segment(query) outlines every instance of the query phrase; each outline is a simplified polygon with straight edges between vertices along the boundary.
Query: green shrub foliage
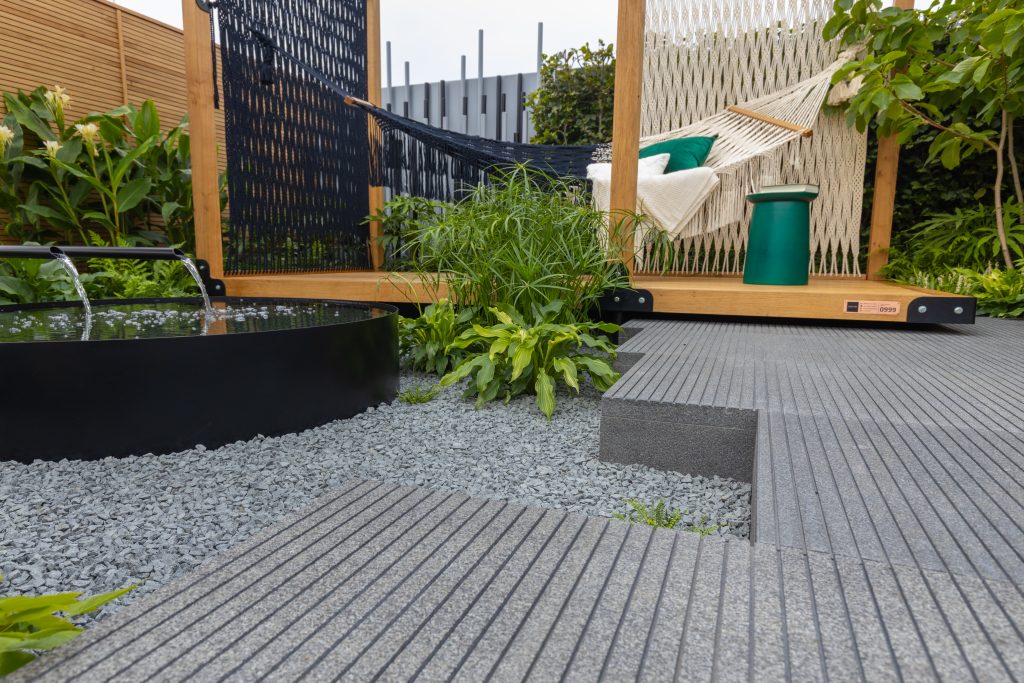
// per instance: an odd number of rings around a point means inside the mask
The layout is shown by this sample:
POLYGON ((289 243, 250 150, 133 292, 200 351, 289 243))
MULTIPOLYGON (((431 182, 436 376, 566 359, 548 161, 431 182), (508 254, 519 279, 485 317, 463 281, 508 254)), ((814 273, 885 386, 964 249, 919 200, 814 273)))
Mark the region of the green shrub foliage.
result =
POLYGON ((367 218, 364 223, 378 222, 380 226, 380 234, 378 241, 384 252, 385 259, 383 264, 385 270, 400 271, 414 270, 419 259, 416 250, 410 243, 415 227, 422 222, 434 219, 450 205, 446 203, 423 198, 398 195, 384 204, 381 210, 367 218))
POLYGON ((1020 270, 1024 265, 1023 261, 1018 264, 1018 270, 994 269, 985 273, 981 273, 967 269, 956 269, 955 273, 961 276, 970 284, 968 292, 977 298, 979 312, 985 315, 1002 318, 1024 318, 1024 275, 1020 270))
POLYGON ((592 49, 589 44, 546 56, 540 70, 540 88, 527 96, 527 105, 531 108, 535 132, 532 142, 539 144, 577 145, 607 142, 611 141, 614 97, 615 64, 614 47, 599 41, 597 48, 592 49))
POLYGON ((443 299, 438 302, 427 306, 417 318, 401 318, 400 323, 400 344, 403 357, 407 366, 413 370, 442 375, 457 365, 468 354, 468 348, 452 346, 460 335, 468 329, 480 310, 475 307, 464 307, 459 310, 447 299, 443 299))
MULTIPOLYGON (((979 204, 969 208, 959 208, 947 213, 935 213, 903 232, 898 247, 894 247, 893 264, 905 259, 915 269, 930 272, 939 272, 948 267, 962 267, 982 271, 1002 264, 1001 247, 995 227, 994 210, 991 205, 979 204)), ((1008 248, 1015 260, 1024 259, 1024 224, 1020 220, 1020 209, 1013 201, 1004 205, 1004 222, 1008 248)))
POLYGON ((0 596, 0 676, 4 676, 35 659, 37 652, 51 650, 76 637, 82 630, 68 619, 93 611, 132 590, 136 586, 131 586, 80 601, 81 593, 73 592, 39 596, 0 596))
POLYGON ((194 224, 189 136, 186 121, 164 132, 154 101, 148 100, 138 107, 124 106, 69 122, 64 114, 71 97, 61 89, 48 90, 41 87, 30 93, 3 93, 5 114, 0 122, 0 210, 6 215, 4 227, 8 235, 22 241, 74 243, 93 243, 90 233, 98 234, 109 244, 181 245, 188 251, 194 250, 194 224))
POLYGON ((616 347, 598 332, 613 333, 620 331, 618 326, 606 323, 558 323, 563 303, 555 301, 535 309, 533 322, 529 323, 511 306, 505 305, 489 309, 499 323, 489 326, 475 324, 450 345, 457 349, 474 350, 451 372, 442 377, 440 386, 450 386, 468 377, 470 381, 466 393, 467 398, 475 395, 477 407, 500 396, 507 401, 516 396, 529 392, 536 395, 536 403, 541 412, 550 419, 556 407, 555 388, 560 380, 567 386, 579 393, 581 378, 588 376, 599 391, 606 391, 619 377, 610 364, 616 357, 616 347))

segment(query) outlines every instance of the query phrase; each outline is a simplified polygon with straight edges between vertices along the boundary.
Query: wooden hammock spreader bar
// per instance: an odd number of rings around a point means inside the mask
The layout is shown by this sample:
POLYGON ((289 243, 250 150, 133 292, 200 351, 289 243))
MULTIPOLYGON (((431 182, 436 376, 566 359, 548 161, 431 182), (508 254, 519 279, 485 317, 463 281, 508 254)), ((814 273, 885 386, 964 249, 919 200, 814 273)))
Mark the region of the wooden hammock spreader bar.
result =
POLYGON ((378 107, 372 103, 357 97, 348 95, 343 98, 344 105, 353 106, 358 106, 364 108, 378 109, 378 107))
POLYGON ((811 137, 813 134, 813 130, 784 120, 775 118, 761 113, 734 105, 730 105, 726 107, 728 111, 799 133, 803 137, 811 137))

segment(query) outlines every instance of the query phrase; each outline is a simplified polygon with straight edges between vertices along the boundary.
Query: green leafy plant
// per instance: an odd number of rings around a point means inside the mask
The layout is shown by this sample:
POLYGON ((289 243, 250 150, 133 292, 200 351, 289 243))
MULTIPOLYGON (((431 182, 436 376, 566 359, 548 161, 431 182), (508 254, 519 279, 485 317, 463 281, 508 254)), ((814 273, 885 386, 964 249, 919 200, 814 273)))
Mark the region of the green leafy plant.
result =
POLYGON ((613 518, 632 524, 642 524, 657 528, 674 529, 682 519, 683 511, 679 509, 671 511, 667 510, 664 498, 650 508, 636 499, 628 499, 626 502, 630 509, 626 514, 616 513, 613 518))
POLYGON ((929 148, 929 159, 938 159, 947 168, 956 168, 965 157, 982 152, 994 153, 993 212, 1003 265, 1010 270, 1014 265, 1004 223, 1002 192, 1007 161, 1018 206, 1024 210, 1024 193, 1015 152, 1013 120, 1024 112, 1024 51, 1020 45, 1024 29, 1024 10, 1016 0, 937 0, 921 11, 884 8, 881 0, 835 0, 836 13, 823 30, 827 40, 840 36, 845 44, 866 45, 865 57, 852 61, 837 72, 834 79, 860 78, 860 87, 847 106, 848 121, 863 130, 874 120, 880 135, 896 135, 905 142, 922 126, 936 131, 929 148))
MULTIPOLYGON (((934 215, 910 229, 906 237, 906 251, 912 255, 916 267, 926 270, 947 266, 953 267, 958 266, 978 270, 984 270, 1000 262, 1002 257, 1002 246, 996 227, 993 206, 979 205, 973 208, 959 208, 950 213, 943 213, 934 215)), ((1006 245, 1015 260, 1024 259, 1024 223, 1016 221, 1020 213, 1012 200, 1004 206, 1004 220, 1006 245)))
POLYGON ((427 403, 433 400, 442 391, 442 387, 436 385, 427 387, 421 385, 417 385, 402 392, 399 396, 399 400, 404 403, 414 405, 427 403))
POLYGON ((1024 318, 1024 274, 1019 270, 1010 270, 994 269, 983 273, 961 268, 955 271, 973 285, 970 293, 977 298, 978 311, 985 315, 1001 318, 1024 318))
MULTIPOLYGON (((155 104, 148 100, 138 107, 125 106, 67 123, 64 113, 71 97, 59 86, 50 91, 42 87, 30 93, 3 93, 5 115, 0 123, 0 208, 7 216, 5 230, 14 239, 88 244, 90 232, 102 233, 111 244, 183 244, 194 250, 194 232, 189 138, 185 122, 163 133, 155 104)), ((222 187, 222 205, 227 201, 222 187)))
MULTIPOLYGON (((955 169, 948 169, 929 160, 928 150, 937 133, 933 128, 923 127, 916 130, 901 147, 899 161, 899 181, 896 187, 892 241, 893 248, 908 252, 908 242, 914 235, 918 225, 940 214, 953 214, 959 209, 969 209, 981 202, 991 217, 990 233, 995 234, 995 227, 992 188, 992 158, 988 155, 974 155, 963 159, 955 169)), ((864 209, 862 216, 862 244, 867 244, 874 190, 874 176, 877 159, 877 125, 872 119, 868 131, 867 165, 865 176, 864 209)), ((1024 120, 1018 118, 1014 123, 1015 155, 1024 159, 1024 120)), ((1011 179, 1007 177, 1002 191, 1008 195, 1013 191, 1011 179)), ((1014 201, 1016 216, 1008 219, 1020 223, 1019 208, 1014 201)))
POLYGON ((541 67, 539 88, 527 97, 527 106, 531 109, 535 131, 532 142, 542 144, 576 145, 609 142, 611 138, 613 117, 615 69, 614 47, 599 41, 597 48, 592 48, 588 44, 546 56, 541 67))
POLYGON ((25 304, 78 299, 69 276, 60 263, 54 260, 24 259, 0 259, 0 304, 25 304))
MULTIPOLYGON (((148 261, 100 258, 87 260, 87 268, 80 268, 80 278, 90 299, 134 298, 174 298, 193 297, 199 294, 197 284, 179 261, 148 261)), ((0 259, 0 304, 22 304, 77 300, 78 296, 68 274, 58 261, 34 259, 0 259)), ((105 246, 106 242, 93 232, 86 236, 91 246, 105 246)))
POLYGON ((525 315, 556 300, 562 301, 557 322, 583 322, 604 291, 630 285, 626 272, 612 255, 626 221, 613 225, 610 237, 607 215, 593 208, 584 189, 574 182, 550 177, 519 166, 497 176, 494 182, 473 188, 467 198, 429 220, 414 225, 410 244, 419 256, 417 271, 427 287, 439 293, 446 289, 450 298, 459 305, 490 306, 506 303, 525 315))
MULTIPOLYGON (((95 258, 88 260, 88 280, 85 284, 87 293, 92 298, 176 298, 198 296, 199 290, 193 278, 179 261, 147 261, 128 259, 95 258)), ((88 237, 92 246, 107 246, 106 242, 93 232, 88 237)))
POLYGON ((399 195, 388 201, 378 212, 367 217, 363 224, 378 222, 380 226, 380 235, 377 243, 383 248, 385 257, 384 266, 386 270, 399 271, 413 269, 418 260, 417 252, 409 242, 414 229, 421 221, 434 218, 448 207, 447 203, 422 198, 399 195))
MULTIPOLYGON (((673 529, 677 527, 686 511, 679 509, 669 511, 663 498, 654 505, 649 507, 636 499, 628 499, 626 502, 630 509, 625 513, 615 513, 613 518, 632 524, 641 524, 657 528, 673 529)), ((708 525, 708 516, 704 515, 699 524, 687 525, 686 530, 704 537, 708 536, 723 528, 728 528, 730 524, 722 524, 708 525)))
POLYGON ((929 271, 915 268, 906 257, 898 256, 885 269, 886 276, 895 281, 913 286, 977 298, 977 313, 1000 318, 1024 318, 1024 276, 1019 269, 1024 267, 1024 260, 1018 262, 1018 270, 991 268, 981 270, 959 267, 947 267, 929 271))
POLYGON ((973 287, 970 281, 951 267, 939 267, 932 270, 925 270, 914 265, 914 261, 900 252, 893 252, 890 261, 881 273, 891 281, 921 288, 963 295, 972 295, 973 287))
POLYGON ((453 368, 468 354, 467 347, 457 347, 452 345, 466 329, 467 330, 479 311, 477 307, 466 307, 456 310, 455 306, 447 299, 442 299, 436 303, 429 305, 415 318, 401 318, 399 327, 400 345, 405 362, 411 369, 441 375, 453 368))
POLYGON ((700 524, 687 525, 687 531, 698 534, 699 536, 704 537, 711 535, 721 529, 731 526, 730 524, 722 524, 708 525, 708 515, 703 515, 700 524))
POLYGON ((580 378, 589 376, 593 385, 600 391, 606 391, 620 376, 611 365, 616 356, 616 347, 606 337, 592 334, 598 332, 614 333, 620 330, 618 326, 607 323, 556 323, 563 305, 560 300, 534 309, 534 323, 528 323, 509 305, 489 308, 499 323, 486 327, 476 323, 450 345, 457 349, 482 349, 472 353, 441 379, 440 386, 449 386, 469 377, 466 397, 476 396, 477 407, 502 395, 506 401, 529 391, 535 394, 537 407, 548 419, 553 415, 556 405, 555 387, 559 380, 578 393, 580 389, 580 378))
POLYGON ((80 601, 81 593, 73 592, 39 596, 10 596, 0 597, 0 677, 8 674, 35 659, 38 651, 52 650, 77 636, 83 630, 68 619, 91 612, 134 589, 134 585, 80 601))

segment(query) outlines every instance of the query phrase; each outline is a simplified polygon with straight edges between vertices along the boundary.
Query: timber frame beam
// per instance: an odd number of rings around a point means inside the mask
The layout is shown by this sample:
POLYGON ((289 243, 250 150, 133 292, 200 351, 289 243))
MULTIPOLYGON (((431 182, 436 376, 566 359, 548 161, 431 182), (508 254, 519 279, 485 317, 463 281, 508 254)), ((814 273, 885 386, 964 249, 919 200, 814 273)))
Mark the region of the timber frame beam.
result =
POLYGON ((223 277, 224 268, 217 153, 217 143, 213 103, 215 85, 211 64, 209 16, 195 0, 182 0, 186 86, 191 144, 194 218, 197 257, 209 263, 210 277, 217 279, 223 277))
MULTIPOLYGON (((187 88, 192 144, 193 182, 197 256, 210 264, 211 277, 223 276, 223 240, 221 231, 213 95, 215 85, 210 67, 208 16, 195 0, 182 0, 187 88)), ((618 240, 620 256, 632 276, 635 262, 634 226, 629 218, 636 210, 645 32, 646 0, 618 0, 612 163, 611 212, 613 226, 620 221, 618 240)), ((880 270, 887 263, 891 237, 900 145, 894 138, 879 139, 879 146, 868 250, 867 279, 881 279, 880 270)), ((380 0, 367 0, 367 62, 368 100, 377 106, 381 103, 380 22, 380 0)), ((380 225, 371 222, 369 249, 374 270, 382 268, 383 254, 378 242, 380 225)), ((384 188, 369 186, 369 212, 374 213, 383 206, 384 188)), ((895 7, 913 10, 915 0, 894 0, 895 7)), ((367 135, 375 135, 372 120, 367 135)))

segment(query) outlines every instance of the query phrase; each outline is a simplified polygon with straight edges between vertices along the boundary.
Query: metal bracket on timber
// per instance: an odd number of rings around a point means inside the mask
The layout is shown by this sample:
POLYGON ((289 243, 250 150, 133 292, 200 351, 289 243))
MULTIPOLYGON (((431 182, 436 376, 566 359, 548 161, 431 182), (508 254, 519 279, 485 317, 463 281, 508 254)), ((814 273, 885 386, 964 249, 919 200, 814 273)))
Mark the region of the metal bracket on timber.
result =
POLYGON ((602 312, 622 313, 626 312, 637 313, 650 313, 654 311, 654 298, 650 291, 643 289, 616 289, 605 293, 599 300, 598 304, 602 312))
POLYGON ((209 14, 216 5, 216 0, 195 0, 198 7, 203 11, 209 14))
POLYGON ((223 280, 212 278, 209 263, 204 260, 200 259, 194 262, 199 273, 204 285, 211 296, 227 296, 226 286, 223 280))
POLYGON ((976 299, 972 297, 942 297, 922 296, 913 300, 907 310, 907 323, 922 324, 974 324, 976 315, 976 299))

